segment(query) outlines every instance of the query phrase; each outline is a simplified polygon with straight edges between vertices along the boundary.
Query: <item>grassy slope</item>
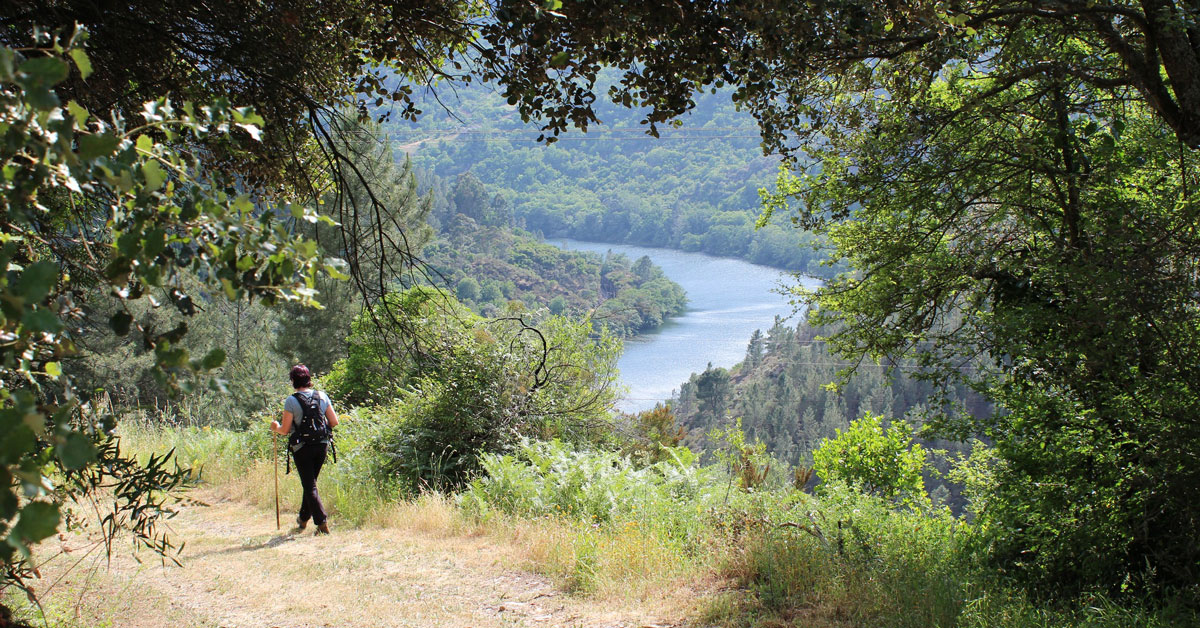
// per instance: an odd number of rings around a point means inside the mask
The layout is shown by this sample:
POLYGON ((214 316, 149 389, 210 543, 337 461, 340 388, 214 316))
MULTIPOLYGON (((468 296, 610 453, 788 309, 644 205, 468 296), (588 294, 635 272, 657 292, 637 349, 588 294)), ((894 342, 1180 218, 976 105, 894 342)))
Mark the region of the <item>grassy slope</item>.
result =
MULTIPOLYGON (((544 448, 535 466, 514 458, 492 460, 490 480, 475 487, 460 506, 455 500, 428 494, 405 500, 364 480, 350 415, 340 461, 322 474, 321 489, 337 533, 330 539, 298 538, 274 533, 271 443, 264 431, 238 433, 210 430, 125 429, 127 445, 140 452, 176 448, 182 461, 203 466, 206 486, 200 494, 214 507, 186 509, 175 530, 190 546, 189 571, 144 567, 119 556, 114 571, 90 580, 74 576, 45 596, 55 625, 248 625, 267 617, 281 625, 330 620, 342 625, 387 625, 383 617, 428 617, 421 625, 542 625, 542 621, 587 625, 821 626, 1085 626, 1094 627, 1187 625, 1195 615, 1141 612, 1092 597, 1058 610, 1039 606, 980 571, 966 550, 976 531, 942 513, 897 511, 880 502, 836 490, 821 499, 782 487, 745 493, 722 480, 718 470, 668 462, 650 471, 638 470, 611 456, 544 448), (329 573, 329 601, 316 604, 275 595, 277 582, 329 573), (526 567, 549 579, 504 584, 519 575, 512 566, 526 567), (530 607, 542 589, 549 595, 574 594, 530 607), (299 567, 299 556, 313 557, 318 567, 299 567), (113 611, 129 603, 132 615, 118 617, 113 611), (358 613, 366 623, 344 623, 358 613), (474 554, 499 557, 490 564, 474 554)), ((284 513, 295 509, 295 479, 282 476, 284 513)), ((57 577, 58 562, 45 570, 48 580, 57 577)))
POLYGON ((264 434, 188 428, 164 431, 124 426, 124 445, 141 453, 176 448, 180 461, 202 470, 202 483, 189 495, 206 505, 185 507, 171 525, 173 538, 186 543, 182 569, 163 565, 145 552, 135 560, 118 543, 111 568, 107 570, 94 531, 43 544, 39 556, 52 559, 42 567, 43 580, 35 583, 44 609, 38 610, 9 592, 5 600, 38 626, 44 616, 50 626, 295 626, 306 625, 371 626, 477 626, 612 625, 665 626, 680 623, 708 598, 707 585, 667 563, 678 558, 655 553, 653 539, 635 530, 603 531, 566 519, 495 518, 484 523, 466 517, 451 499, 433 493, 402 500, 362 484, 352 459, 327 466, 319 483, 335 534, 320 539, 288 530, 300 496, 296 476, 279 472, 283 532, 276 532, 274 518, 274 471, 268 454, 272 441, 264 434), (309 581, 325 594, 308 598, 281 593, 280 582, 309 581), (606 558, 582 565, 578 557, 600 554, 606 558), (578 573, 593 570, 583 588, 578 573))

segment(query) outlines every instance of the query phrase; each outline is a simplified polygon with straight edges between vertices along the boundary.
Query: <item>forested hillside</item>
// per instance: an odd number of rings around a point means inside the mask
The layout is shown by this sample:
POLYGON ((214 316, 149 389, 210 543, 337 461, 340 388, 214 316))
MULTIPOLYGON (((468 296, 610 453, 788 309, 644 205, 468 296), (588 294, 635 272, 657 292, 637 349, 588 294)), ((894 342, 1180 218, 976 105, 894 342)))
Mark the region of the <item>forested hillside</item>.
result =
MULTIPOLYGON (((830 333, 828 329, 815 328, 803 322, 791 327, 778 320, 765 334, 756 330, 749 342, 744 360, 732 368, 710 367, 681 384, 678 395, 669 405, 682 426, 688 430, 684 441, 697 450, 711 450, 714 446, 709 437, 714 431, 727 429, 738 420, 748 439, 761 442, 772 457, 791 465, 812 465, 814 452, 826 441, 835 438, 853 422, 867 414, 881 416, 890 421, 906 418, 919 426, 928 411, 987 416, 994 410, 990 403, 961 383, 943 390, 929 382, 911 377, 913 364, 900 364, 890 372, 880 364, 861 363, 849 378, 839 377, 839 371, 852 365, 833 353, 821 337, 830 333)), ((927 488, 944 502, 960 508, 959 487, 948 485, 939 474, 927 475, 927 488)), ((935 439, 925 441, 934 448, 959 452, 967 450, 961 443, 935 439)), ((928 461, 941 472, 947 471, 946 461, 939 458, 928 461)))
MULTIPOLYGON (((852 364, 834 355, 819 337, 830 332, 801 323, 793 327, 778 322, 764 334, 758 332, 750 339, 744 361, 730 369, 711 367, 681 385, 679 395, 671 406, 682 423, 693 431, 692 443, 703 445, 704 433, 715 427, 726 427, 729 417, 739 417, 748 437, 760 439, 774 456, 794 464, 807 464, 820 444, 866 413, 901 418, 909 414, 920 415, 941 393, 934 384, 909 377, 912 365, 900 365, 890 373, 880 365, 864 362, 842 385, 831 386, 840 380, 838 372, 852 364)), ((990 404, 961 383, 948 390, 945 398, 970 414, 983 416, 991 412, 990 404)))
POLYGON ((502 96, 483 85, 463 87, 443 96, 451 117, 437 103, 426 103, 433 110, 415 126, 393 125, 389 129, 396 150, 410 154, 415 164, 450 182, 467 173, 487 186, 495 201, 494 208, 515 224, 548 237, 570 237, 585 240, 672 248, 740 258, 759 263, 815 275, 829 272, 819 265, 826 255, 813 248, 818 240, 786 223, 754 228, 760 212, 759 190, 772 186, 780 163, 777 158, 763 156, 753 119, 732 107, 727 91, 698 97, 697 106, 678 128, 664 128, 659 140, 647 136, 639 125, 640 113, 609 104, 597 107, 602 124, 585 134, 568 134, 549 147, 534 141, 537 136, 502 96))
POLYGON ((450 224, 444 224, 441 234, 425 248, 424 257, 439 281, 453 287, 458 300, 485 316, 493 316, 506 312, 511 301, 520 302, 526 310, 547 307, 552 314, 588 318, 596 328, 605 327, 618 336, 629 336, 656 328, 671 316, 680 313, 686 305, 686 295, 680 286, 669 279, 646 256, 635 261, 621 255, 600 256, 589 252, 569 251, 541 242, 523 230, 481 225, 468 216, 459 213, 450 224))

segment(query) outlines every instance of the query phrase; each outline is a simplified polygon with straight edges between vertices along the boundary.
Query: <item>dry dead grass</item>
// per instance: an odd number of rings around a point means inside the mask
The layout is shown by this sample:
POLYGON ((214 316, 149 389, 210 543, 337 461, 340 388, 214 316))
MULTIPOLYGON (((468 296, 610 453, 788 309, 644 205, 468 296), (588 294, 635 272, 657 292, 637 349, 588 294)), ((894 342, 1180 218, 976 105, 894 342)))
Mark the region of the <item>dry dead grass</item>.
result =
MULTIPOLYGON (((609 539, 596 535, 599 577, 588 595, 569 595, 560 578, 540 574, 578 569, 580 532, 561 522, 509 522, 483 527, 465 520, 451 501, 437 494, 377 510, 368 525, 357 529, 337 528, 327 537, 275 532, 273 511, 246 502, 260 502, 264 492, 254 479, 257 473, 246 473, 243 480, 196 495, 210 505, 186 508, 172 523, 176 536, 187 541, 183 567, 164 566, 147 555, 143 564, 119 552, 108 569, 93 560, 67 572, 74 559, 63 555, 44 566, 40 594, 59 626, 162 626, 337 627, 442 626, 452 627, 572 626, 602 628, 684 625, 704 596, 679 578, 663 579, 646 575, 657 563, 641 557, 636 532, 623 532, 609 539)), ((66 544, 84 547, 84 537, 73 537, 66 544)))
MULTIPOLYGON (((679 613, 689 612, 697 589, 708 589, 711 569, 662 544, 655 535, 632 524, 616 530, 601 529, 567 519, 545 518, 533 520, 495 516, 484 523, 468 520, 450 497, 436 493, 424 493, 418 499, 393 503, 374 503, 367 512, 356 517, 365 528, 398 529, 437 538, 486 536, 496 543, 511 547, 516 552, 514 559, 521 568, 548 576, 562 589, 599 601, 627 603, 665 602, 679 613)), ((274 509, 273 469, 269 463, 261 460, 238 475, 217 475, 216 482, 223 495, 265 508, 274 509)), ((280 469, 281 505, 285 525, 290 523, 299 504, 294 476, 285 476, 280 469)), ((330 486, 321 483, 321 492, 328 508, 332 503, 330 486)), ((358 504, 373 500, 369 495, 350 500, 358 504)))
POLYGON ((369 524, 377 527, 405 529, 436 537, 475 536, 482 532, 480 527, 467 521, 463 516, 451 498, 437 493, 426 493, 414 500, 386 506, 378 510, 369 520, 369 524))

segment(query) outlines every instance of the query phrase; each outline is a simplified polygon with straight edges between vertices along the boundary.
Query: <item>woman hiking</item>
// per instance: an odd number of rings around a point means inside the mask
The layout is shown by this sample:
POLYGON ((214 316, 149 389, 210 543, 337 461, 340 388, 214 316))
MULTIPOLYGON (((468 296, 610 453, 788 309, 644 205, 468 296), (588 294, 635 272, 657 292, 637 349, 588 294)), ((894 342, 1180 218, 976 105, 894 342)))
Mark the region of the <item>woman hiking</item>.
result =
POLYGON ((316 526, 318 534, 328 534, 329 530, 326 513, 318 495, 317 480, 332 440, 332 428, 338 424, 338 418, 327 395, 312 388, 310 371, 304 364, 298 364, 291 369, 289 375, 296 393, 285 398, 281 421, 272 421, 270 429, 274 432, 289 436, 288 445, 302 484, 302 502, 296 522, 299 530, 304 531, 311 517, 316 526))

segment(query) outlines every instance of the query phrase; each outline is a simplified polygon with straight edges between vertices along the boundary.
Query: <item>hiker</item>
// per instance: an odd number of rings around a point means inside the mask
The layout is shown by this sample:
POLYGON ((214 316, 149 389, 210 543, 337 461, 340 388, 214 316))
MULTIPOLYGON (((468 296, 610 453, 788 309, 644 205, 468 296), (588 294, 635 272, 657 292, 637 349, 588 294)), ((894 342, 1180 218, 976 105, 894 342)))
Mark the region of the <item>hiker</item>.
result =
POLYGON ((288 445, 302 484, 302 502, 296 522, 300 532, 305 529, 310 518, 315 524, 319 534, 328 534, 329 530, 326 513, 318 495, 317 480, 332 441, 332 428, 338 424, 338 418, 327 395, 312 388, 310 371, 304 364, 298 364, 291 369, 289 375, 296 392, 285 399, 281 421, 272 421, 270 429, 274 432, 289 436, 288 445))

